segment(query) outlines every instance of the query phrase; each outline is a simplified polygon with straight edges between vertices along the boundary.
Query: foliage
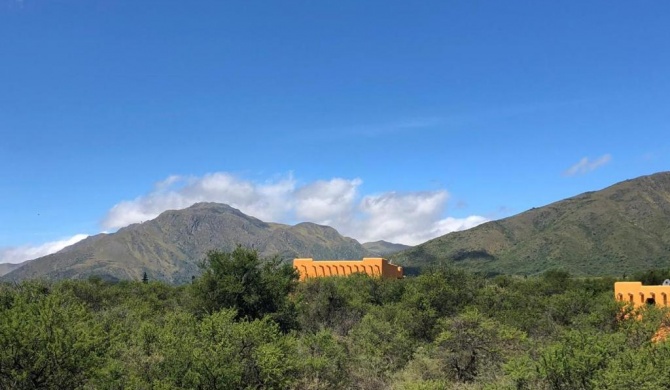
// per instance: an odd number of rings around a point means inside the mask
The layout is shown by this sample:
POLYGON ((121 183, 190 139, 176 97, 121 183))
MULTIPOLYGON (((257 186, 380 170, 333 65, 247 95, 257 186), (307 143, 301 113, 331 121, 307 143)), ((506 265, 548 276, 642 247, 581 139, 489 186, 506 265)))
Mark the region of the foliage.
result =
POLYGON ((0 388, 11 389, 76 389, 98 367, 104 363, 105 353, 108 347, 100 326, 82 304, 65 294, 53 294, 49 286, 38 283, 25 283, 13 291, 3 291, 5 305, 0 308, 0 388))
POLYGON ((210 251, 202 265, 204 270, 202 275, 192 286, 193 295, 196 303, 196 310, 210 314, 225 308, 235 309, 239 319, 260 319, 267 315, 273 316, 286 329, 290 328, 294 321, 294 309, 292 304, 288 299, 288 294, 293 291, 297 283, 298 275, 294 268, 289 264, 283 263, 277 258, 263 260, 259 258, 258 253, 254 250, 238 246, 233 252, 210 251))
POLYGON ((630 280, 641 281, 645 285, 659 285, 663 283, 666 279, 670 279, 670 269, 654 269, 646 271, 634 273, 630 280))
POLYGON ((670 327, 670 317, 666 311, 648 307, 636 312, 617 304, 612 296, 612 279, 579 279, 559 270, 528 278, 499 276, 490 279, 450 268, 437 268, 416 277, 390 281, 363 275, 313 279, 297 284, 293 269, 271 259, 262 259, 252 250, 239 248, 232 252, 213 252, 208 256, 202 277, 183 287, 153 281, 108 282, 98 278, 47 283, 0 284, 0 389, 336 389, 615 389, 620 388, 653 389, 670 387, 670 341, 653 342, 660 327, 670 327))
POLYGON ((433 357, 441 362, 440 366, 446 368, 445 376, 452 376, 456 381, 465 382, 472 382, 485 369, 495 369, 504 361, 506 355, 511 355, 520 350, 520 345, 525 339, 525 335, 521 332, 484 316, 477 309, 469 309, 454 318, 441 320, 438 326, 440 332, 434 342, 433 357))

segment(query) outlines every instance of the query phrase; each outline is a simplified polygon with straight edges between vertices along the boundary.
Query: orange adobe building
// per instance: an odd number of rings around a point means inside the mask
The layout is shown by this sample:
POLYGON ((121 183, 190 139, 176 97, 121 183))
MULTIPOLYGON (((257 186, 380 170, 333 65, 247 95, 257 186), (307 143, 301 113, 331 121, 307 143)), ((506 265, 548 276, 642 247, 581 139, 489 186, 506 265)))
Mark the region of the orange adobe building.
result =
POLYGON ((378 276, 386 278, 403 278, 403 268, 388 262, 388 260, 381 258, 364 258, 361 260, 323 260, 315 261, 311 258, 295 258, 292 265, 299 271, 301 281, 311 277, 338 276, 344 276, 356 273, 364 273, 373 276, 378 276))
POLYGON ((632 304, 635 309, 645 305, 656 305, 662 307, 668 306, 668 302, 670 295, 670 285, 659 285, 643 286, 641 282, 615 282, 614 287, 615 298, 617 301, 628 302, 632 304))
MULTIPOLYGON (((640 282, 615 282, 614 288, 615 298, 618 301, 624 302, 632 304, 634 309, 638 309, 646 305, 656 305, 662 307, 668 307, 668 298, 670 295, 670 284, 667 280, 663 285, 657 285, 645 286, 640 282)), ((661 325, 652 339, 653 342, 665 341, 670 335, 670 327, 667 325, 661 325)))

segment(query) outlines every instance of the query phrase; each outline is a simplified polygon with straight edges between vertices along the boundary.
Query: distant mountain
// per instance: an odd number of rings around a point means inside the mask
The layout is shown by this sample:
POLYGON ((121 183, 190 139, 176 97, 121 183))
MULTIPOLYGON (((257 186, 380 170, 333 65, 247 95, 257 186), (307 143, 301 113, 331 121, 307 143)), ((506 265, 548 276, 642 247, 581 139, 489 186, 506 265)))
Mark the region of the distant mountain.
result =
POLYGON ((386 242, 388 241, 379 240, 381 241, 363 243, 362 245, 369 253, 371 255, 382 257, 411 248, 411 246, 401 244, 386 242))
POLYGON ((515 216, 483 224, 468 230, 448 234, 392 256, 394 262, 408 266, 424 266, 442 263, 490 274, 502 273, 511 274, 535 274, 550 269, 564 269, 576 275, 619 275, 661 267, 670 268, 670 172, 663 172, 622 182, 596 192, 589 192, 542 207, 532 209, 515 216))
POLYGON ((238 245, 256 248, 263 257, 277 255, 286 260, 296 257, 312 257, 316 259, 362 258, 368 252, 356 240, 342 236, 333 228, 310 223, 301 223, 294 226, 265 222, 247 215, 227 205, 212 203, 198 203, 186 209, 164 212, 154 220, 128 226, 112 234, 101 234, 89 237, 56 253, 34 260, 22 267, 4 276, 2 280, 20 280, 32 278, 60 279, 67 278, 85 278, 94 274, 110 280, 123 279, 140 279, 145 271, 150 279, 180 283, 188 281, 200 272, 197 265, 210 249, 231 250, 238 245))
POLYGON ((25 262, 16 264, 4 263, 0 263, 0 277, 18 268, 27 263, 28 262, 25 262))

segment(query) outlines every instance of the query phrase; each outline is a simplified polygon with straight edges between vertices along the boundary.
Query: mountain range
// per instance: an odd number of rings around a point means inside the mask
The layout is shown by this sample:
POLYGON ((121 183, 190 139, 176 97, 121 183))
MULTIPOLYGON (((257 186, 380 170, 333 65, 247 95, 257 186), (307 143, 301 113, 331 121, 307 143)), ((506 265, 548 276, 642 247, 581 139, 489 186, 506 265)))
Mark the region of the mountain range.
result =
POLYGON ((293 226, 261 221, 227 205, 214 203, 199 203, 182 210, 166 211, 153 220, 123 228, 114 233, 95 235, 53 254, 18 265, 0 264, 0 280, 11 281, 35 278, 59 279, 66 278, 84 278, 94 275, 107 279, 140 279, 145 271, 149 278, 176 283, 186 282, 199 273, 198 264, 211 249, 231 250, 238 245, 255 248, 264 257, 276 255, 286 260, 298 257, 311 257, 317 259, 356 259, 368 256, 382 256, 411 270, 444 264, 490 275, 501 274, 537 274, 550 269, 564 269, 576 275, 621 275, 657 268, 670 268, 670 172, 664 172, 621 182, 599 191, 589 192, 463 231, 450 233, 414 247, 380 241, 362 244, 355 240, 341 235, 332 227, 303 222, 293 226))
POLYGON ((395 243, 388 242, 383 240, 372 242, 367 242, 362 244, 364 248, 368 251, 370 256, 374 256, 383 257, 411 248, 411 246, 395 243))
POLYGON ((186 282, 199 273, 198 264, 210 250, 232 250, 238 245, 255 248, 261 256, 278 256, 286 260, 298 257, 312 257, 316 259, 358 259, 370 254, 357 240, 342 236, 333 228, 312 223, 302 223, 292 226, 261 221, 227 205, 214 203, 199 203, 182 210, 166 211, 153 220, 131 225, 111 234, 99 234, 85 239, 56 253, 33 260, 2 277, 3 280, 21 280, 33 278, 61 279, 66 278, 84 278, 94 275, 110 280, 123 279, 140 279, 146 271, 148 278, 177 283, 186 282))
POLYGON ((542 207, 532 209, 511 217, 486 223, 465 231, 450 233, 391 256, 392 260, 406 266, 425 267, 430 265, 445 264, 491 275, 502 273, 509 274, 536 274, 551 269, 564 269, 576 275, 607 275, 620 276, 650 269, 670 267, 670 172, 663 172, 621 182, 599 191, 589 192, 542 207))

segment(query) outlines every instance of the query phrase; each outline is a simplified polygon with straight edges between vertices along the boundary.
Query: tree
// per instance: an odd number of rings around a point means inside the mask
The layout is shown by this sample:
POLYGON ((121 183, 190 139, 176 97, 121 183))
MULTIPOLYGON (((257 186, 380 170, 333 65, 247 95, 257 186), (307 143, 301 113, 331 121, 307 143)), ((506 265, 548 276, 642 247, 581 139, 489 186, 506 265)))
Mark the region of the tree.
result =
POLYGON ((299 357, 300 369, 301 374, 295 387, 297 389, 309 389, 313 390, 322 389, 334 389, 351 388, 351 377, 347 369, 349 358, 344 344, 339 342, 336 336, 328 330, 323 330, 313 334, 307 333, 299 339, 298 350, 296 351, 299 357))
POLYGON ((454 318, 441 320, 438 326, 441 330, 434 343, 433 358, 437 359, 443 363, 439 365, 448 369, 447 375, 452 374, 455 380, 462 382, 471 382, 477 377, 484 367, 497 367, 504 362, 506 355, 518 350, 526 338, 525 334, 511 327, 506 326, 486 317, 475 309, 469 309, 454 318))
POLYGON ((296 320, 294 305, 288 300, 288 294, 294 290, 297 284, 298 275, 292 265, 282 263, 278 258, 266 259, 259 258, 257 251, 238 246, 233 252, 210 251, 201 265, 203 272, 202 276, 192 285, 192 290, 198 311, 210 314, 225 308, 236 309, 238 319, 260 319, 267 315, 274 319, 285 331, 294 326, 296 320))
POLYGON ((146 271, 143 273, 142 282, 146 284, 147 282, 148 284, 148 276, 146 272, 146 271))
POLYGON ((558 341, 546 348, 542 353, 537 365, 537 371, 552 390, 575 389, 592 389, 594 385, 594 380, 616 355, 626 348, 626 339, 623 333, 608 334, 594 331, 567 330, 558 341))
POLYGON ((107 341, 102 330, 85 306, 73 297, 60 292, 51 291, 47 286, 36 283, 26 283, 19 286, 12 298, 11 304, 0 309, 0 389, 73 389, 84 388, 93 375, 96 368, 103 361, 107 346, 107 341))
POLYGON ((268 318, 248 322, 237 320, 235 310, 224 309, 198 319, 194 314, 181 311, 170 312, 158 322, 154 319, 141 322, 130 339, 128 347, 121 351, 117 364, 104 371, 91 388, 116 389, 122 388, 143 389, 192 389, 215 390, 254 389, 290 389, 300 373, 302 359, 297 352, 298 343, 294 336, 282 334, 277 324, 268 318))

